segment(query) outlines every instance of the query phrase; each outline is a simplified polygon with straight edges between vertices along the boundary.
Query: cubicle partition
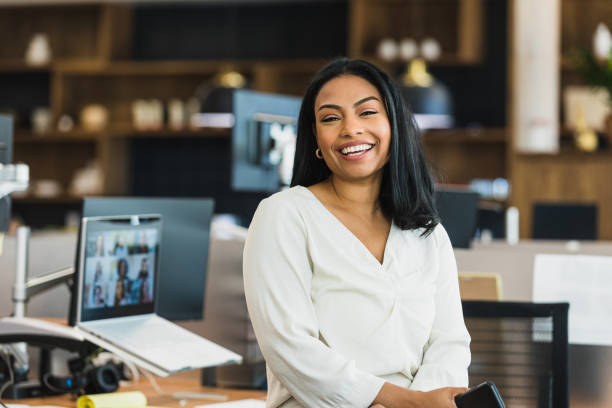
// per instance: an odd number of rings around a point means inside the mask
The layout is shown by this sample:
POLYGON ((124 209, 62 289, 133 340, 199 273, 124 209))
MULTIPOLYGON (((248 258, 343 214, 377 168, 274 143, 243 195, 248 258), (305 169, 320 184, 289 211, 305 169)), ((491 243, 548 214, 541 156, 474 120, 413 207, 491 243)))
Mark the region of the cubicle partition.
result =
POLYGON ((466 325, 472 337, 471 347, 472 361, 469 369, 470 387, 477 385, 485 381, 493 381, 497 386, 508 408, 530 407, 537 408, 569 408, 568 367, 568 315, 569 303, 541 304, 524 302, 464 301, 463 308, 466 325))

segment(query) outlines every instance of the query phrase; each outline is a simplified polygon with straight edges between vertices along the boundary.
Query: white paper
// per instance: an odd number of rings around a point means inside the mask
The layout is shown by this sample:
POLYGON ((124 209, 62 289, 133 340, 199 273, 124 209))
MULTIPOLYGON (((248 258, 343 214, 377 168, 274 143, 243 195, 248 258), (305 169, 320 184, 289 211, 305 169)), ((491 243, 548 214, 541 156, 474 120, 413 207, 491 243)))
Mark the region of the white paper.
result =
POLYGON ((246 400, 241 400, 215 404, 201 405, 195 408, 265 408, 265 401, 254 399, 244 399, 246 400))
POLYGON ((577 255, 548 255, 540 254, 535 257, 534 267, 533 296, 534 302, 552 303, 557 302, 570 302, 568 322, 569 330, 569 343, 574 344, 597 345, 612 345, 612 257, 577 255))

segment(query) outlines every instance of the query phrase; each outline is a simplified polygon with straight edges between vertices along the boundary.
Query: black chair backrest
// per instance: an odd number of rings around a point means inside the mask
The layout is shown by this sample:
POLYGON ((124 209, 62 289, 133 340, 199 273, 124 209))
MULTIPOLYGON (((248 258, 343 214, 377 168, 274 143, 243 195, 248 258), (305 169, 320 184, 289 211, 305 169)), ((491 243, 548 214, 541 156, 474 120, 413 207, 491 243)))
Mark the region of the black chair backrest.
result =
POLYGON ((488 380, 496 384, 507 407, 569 408, 568 369, 568 303, 543 304, 535 303, 482 301, 463 301, 463 311, 467 327, 472 339, 471 347, 472 361, 469 370, 470 386, 474 386, 488 380))
POLYGON ((597 240, 598 209, 596 204, 573 203, 535 203, 533 206, 532 229, 532 238, 537 239, 590 240, 597 240))

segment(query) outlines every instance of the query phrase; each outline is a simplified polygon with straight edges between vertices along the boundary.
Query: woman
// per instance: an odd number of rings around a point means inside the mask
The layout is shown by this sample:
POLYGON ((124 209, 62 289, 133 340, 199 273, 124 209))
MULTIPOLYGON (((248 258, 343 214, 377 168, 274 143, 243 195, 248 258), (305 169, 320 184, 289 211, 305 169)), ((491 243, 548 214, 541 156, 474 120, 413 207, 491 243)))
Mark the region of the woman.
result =
POLYGON ((129 280, 127 276, 128 274, 128 264, 126 259, 123 258, 118 260, 117 267, 117 280, 115 284, 114 299, 113 306, 118 306, 123 305, 127 303, 127 295, 129 291, 129 280))
POLYGON ((433 200, 433 187, 415 123, 391 79, 378 68, 364 61, 342 59, 329 64, 315 76, 306 93, 300 111, 292 187, 261 202, 250 226, 244 253, 244 274, 246 298, 254 329, 268 368, 268 407, 454 407, 454 396, 465 390, 469 360, 469 337, 463 321, 454 256, 447 234, 438 222, 433 200))

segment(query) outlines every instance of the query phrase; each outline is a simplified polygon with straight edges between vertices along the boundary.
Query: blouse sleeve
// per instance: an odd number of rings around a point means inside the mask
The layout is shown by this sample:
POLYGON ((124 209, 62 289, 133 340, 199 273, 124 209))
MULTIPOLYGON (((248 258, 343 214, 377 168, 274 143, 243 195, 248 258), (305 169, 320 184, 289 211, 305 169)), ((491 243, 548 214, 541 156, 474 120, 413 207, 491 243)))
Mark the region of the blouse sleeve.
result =
POLYGON ((437 239, 439 266, 435 297, 435 316, 429 340, 426 344, 422 364, 409 388, 421 391, 427 391, 444 386, 467 387, 468 383, 467 369, 470 363, 470 337, 464 322, 458 284, 457 268, 451 242, 444 228, 440 224, 434 232, 437 239))
POLYGON ((312 270, 308 254, 306 231, 304 220, 291 203, 272 197, 262 201, 255 214, 248 232, 243 259, 243 268, 246 300, 253 327, 263 355, 269 368, 296 400, 304 406, 313 407, 369 407, 385 381, 357 368, 354 361, 348 359, 325 345, 319 338, 318 320, 310 297, 312 270))

